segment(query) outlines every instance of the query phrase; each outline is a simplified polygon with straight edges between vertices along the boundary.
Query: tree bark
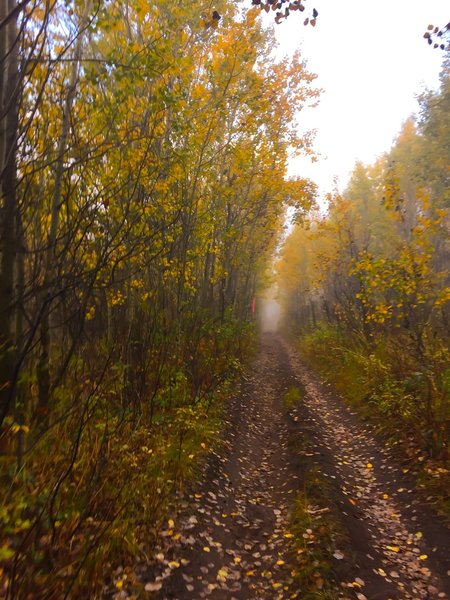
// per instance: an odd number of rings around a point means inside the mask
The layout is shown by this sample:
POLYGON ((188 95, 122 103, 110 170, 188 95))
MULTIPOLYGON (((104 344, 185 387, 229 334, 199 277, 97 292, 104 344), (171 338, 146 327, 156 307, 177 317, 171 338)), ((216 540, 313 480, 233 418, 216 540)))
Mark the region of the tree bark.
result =
POLYGON ((18 111, 19 97, 18 45, 17 12, 13 18, 9 18, 17 8, 14 0, 0 0, 0 22, 5 23, 2 29, 0 39, 0 211, 0 250, 1 254, 0 265, 0 425, 8 413, 13 402, 15 390, 14 377, 15 352, 14 327, 15 304, 14 295, 14 267, 16 252, 16 218, 17 204, 16 200, 17 166, 18 111))

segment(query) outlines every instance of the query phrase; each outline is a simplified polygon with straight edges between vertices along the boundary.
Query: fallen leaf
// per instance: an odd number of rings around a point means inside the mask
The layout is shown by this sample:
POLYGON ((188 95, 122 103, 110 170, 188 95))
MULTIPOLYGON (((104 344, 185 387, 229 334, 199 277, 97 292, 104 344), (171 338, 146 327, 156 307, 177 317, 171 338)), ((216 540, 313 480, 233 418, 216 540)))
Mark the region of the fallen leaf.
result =
POLYGON ((150 582, 146 584, 145 585, 144 589, 146 590, 144 591, 159 591, 162 587, 162 581, 157 581, 159 582, 150 582))
POLYGON ((390 571, 389 575, 393 578, 396 579, 394 578, 399 578, 399 573, 396 571, 390 571))

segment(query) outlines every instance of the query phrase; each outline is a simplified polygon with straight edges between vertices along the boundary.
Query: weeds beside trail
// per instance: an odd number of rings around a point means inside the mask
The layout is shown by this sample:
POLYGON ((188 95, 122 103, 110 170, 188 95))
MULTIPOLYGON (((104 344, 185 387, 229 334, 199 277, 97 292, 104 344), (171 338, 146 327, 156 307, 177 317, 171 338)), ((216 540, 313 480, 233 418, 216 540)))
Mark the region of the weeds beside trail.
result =
POLYGON ((448 440, 450 431, 445 412, 450 392, 448 371, 430 371, 429 376, 439 381, 438 386, 441 390, 442 400, 439 406, 442 413, 439 426, 431 427, 424 422, 426 411, 426 371, 398 349, 392 348, 387 353, 387 345, 384 341, 369 347, 353 336, 330 326, 322 326, 300 338, 300 351, 306 362, 335 387, 345 400, 386 437, 392 450, 396 450, 403 463, 404 472, 414 476, 418 485, 435 505, 450 524, 450 473, 448 440))

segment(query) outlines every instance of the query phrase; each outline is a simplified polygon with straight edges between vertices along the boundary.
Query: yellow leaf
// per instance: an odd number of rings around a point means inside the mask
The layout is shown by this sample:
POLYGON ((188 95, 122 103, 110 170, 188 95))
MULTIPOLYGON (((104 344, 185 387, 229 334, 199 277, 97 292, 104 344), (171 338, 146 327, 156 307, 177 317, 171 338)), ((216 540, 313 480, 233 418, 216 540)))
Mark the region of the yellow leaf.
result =
POLYGON ((421 554, 419 557, 419 560, 426 560, 428 557, 429 556, 425 554, 421 554))
POLYGON ((208 546, 204 546, 203 549, 203 551, 208 552, 210 552, 210 548, 208 546))

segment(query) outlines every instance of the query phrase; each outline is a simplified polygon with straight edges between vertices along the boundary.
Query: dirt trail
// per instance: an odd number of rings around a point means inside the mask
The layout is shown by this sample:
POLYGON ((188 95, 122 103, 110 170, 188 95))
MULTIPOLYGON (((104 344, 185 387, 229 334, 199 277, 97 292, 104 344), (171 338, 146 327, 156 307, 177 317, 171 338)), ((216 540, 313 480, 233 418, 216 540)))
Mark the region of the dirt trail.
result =
POLYGON ((361 588, 342 587, 341 598, 402 599, 449 598, 450 532, 431 516, 430 510, 416 499, 401 470, 360 420, 327 390, 301 361, 295 351, 277 335, 265 334, 261 341, 260 351, 246 380, 243 391, 230 407, 230 420, 224 451, 211 456, 204 482, 193 492, 185 509, 181 524, 176 524, 176 535, 169 537, 159 556, 159 562, 146 589, 157 591, 158 599, 192 599, 205 598, 236 600, 253 599, 302 598, 302 592, 291 575, 290 557, 287 552, 290 536, 288 520, 295 495, 302 487, 298 458, 290 446, 291 436, 306 433, 314 439, 316 447, 308 449, 306 459, 315 464, 330 481, 330 501, 339 513, 342 526, 347 533, 348 547, 336 550, 340 566, 347 563, 348 581, 363 581, 361 588), (287 415, 282 398, 294 384, 305 390, 303 402, 287 415))

